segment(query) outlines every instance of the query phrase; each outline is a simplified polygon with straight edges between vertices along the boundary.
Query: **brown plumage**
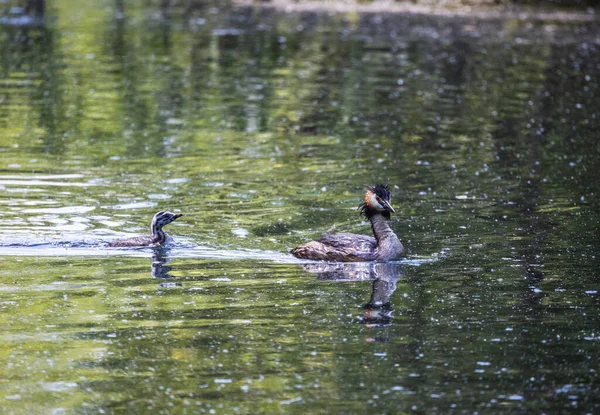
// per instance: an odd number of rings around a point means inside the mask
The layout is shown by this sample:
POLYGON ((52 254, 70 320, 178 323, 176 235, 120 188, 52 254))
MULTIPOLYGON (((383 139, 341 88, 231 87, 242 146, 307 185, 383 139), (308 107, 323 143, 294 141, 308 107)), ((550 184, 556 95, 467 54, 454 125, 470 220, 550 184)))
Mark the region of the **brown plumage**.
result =
POLYGON ((349 233, 326 235, 316 240, 300 245, 290 252, 298 258, 306 259, 348 262, 373 261, 386 261, 403 256, 405 251, 403 246, 386 221, 390 219, 390 214, 395 212, 390 203, 390 193, 388 185, 376 184, 367 188, 362 202, 359 206, 360 211, 371 223, 374 237, 349 233))
POLYGON ((151 225, 152 234, 116 240, 109 243, 108 246, 113 247, 135 247, 148 246, 161 245, 168 241, 170 237, 167 233, 162 230, 162 227, 172 222, 184 214, 177 214, 167 211, 159 211, 153 218, 151 225))

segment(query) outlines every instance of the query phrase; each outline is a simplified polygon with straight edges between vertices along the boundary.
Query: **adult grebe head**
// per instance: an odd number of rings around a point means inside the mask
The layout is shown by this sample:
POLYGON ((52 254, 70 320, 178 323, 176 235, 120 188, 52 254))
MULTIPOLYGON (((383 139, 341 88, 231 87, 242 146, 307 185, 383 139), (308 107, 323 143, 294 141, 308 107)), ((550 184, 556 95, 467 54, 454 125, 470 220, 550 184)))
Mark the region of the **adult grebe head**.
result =
POLYGON ((368 220, 376 214, 380 214, 387 219, 390 219, 390 214, 395 212, 390 203, 391 193, 387 184, 377 184, 370 186, 368 186, 365 192, 363 200, 359 206, 360 211, 368 220))

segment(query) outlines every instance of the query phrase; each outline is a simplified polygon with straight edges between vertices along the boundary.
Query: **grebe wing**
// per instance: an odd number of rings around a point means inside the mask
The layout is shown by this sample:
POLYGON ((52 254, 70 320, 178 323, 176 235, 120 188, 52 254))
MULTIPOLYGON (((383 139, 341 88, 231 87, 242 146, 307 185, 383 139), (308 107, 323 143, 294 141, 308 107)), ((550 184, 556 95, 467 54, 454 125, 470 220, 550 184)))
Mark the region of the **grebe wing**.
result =
POLYGON ((348 233, 340 233, 336 234, 326 235, 316 240, 317 241, 334 248, 343 249, 350 249, 362 252, 364 251, 369 252, 373 251, 377 246, 377 242, 375 238, 370 236, 348 233))
POLYGON ((109 247, 130 247, 149 246, 155 243, 154 239, 152 235, 143 235, 145 236, 140 236, 122 239, 118 239, 113 241, 108 244, 109 247))
POLYGON ((294 256, 305 259, 350 262, 368 261, 375 260, 375 256, 377 245, 376 239, 368 236, 348 233, 340 233, 338 234, 326 235, 321 238, 298 246, 291 251, 294 256))

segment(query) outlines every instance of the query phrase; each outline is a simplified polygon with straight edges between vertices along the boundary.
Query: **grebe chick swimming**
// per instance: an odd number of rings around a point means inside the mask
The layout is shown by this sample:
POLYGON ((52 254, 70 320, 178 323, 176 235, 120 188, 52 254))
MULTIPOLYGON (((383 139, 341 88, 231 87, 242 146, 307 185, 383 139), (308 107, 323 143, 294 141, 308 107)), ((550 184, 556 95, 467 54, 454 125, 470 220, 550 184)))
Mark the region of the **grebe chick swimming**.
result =
POLYGON ((389 186, 385 184, 376 184, 367 188, 362 202, 359 206, 360 211, 371 223, 374 237, 349 233, 341 233, 323 236, 322 238, 300 245, 291 251, 295 257, 305 259, 349 262, 372 261, 388 261, 403 256, 405 249, 387 222, 390 218, 390 214, 395 212, 390 203, 390 193, 389 186))
POLYGON ((163 226, 167 225, 183 215, 184 214, 177 214, 167 211, 161 211, 156 213, 151 222, 151 228, 152 234, 116 240, 109 243, 108 246, 113 247, 135 247, 161 245, 164 244, 170 237, 167 233, 162 230, 163 226))

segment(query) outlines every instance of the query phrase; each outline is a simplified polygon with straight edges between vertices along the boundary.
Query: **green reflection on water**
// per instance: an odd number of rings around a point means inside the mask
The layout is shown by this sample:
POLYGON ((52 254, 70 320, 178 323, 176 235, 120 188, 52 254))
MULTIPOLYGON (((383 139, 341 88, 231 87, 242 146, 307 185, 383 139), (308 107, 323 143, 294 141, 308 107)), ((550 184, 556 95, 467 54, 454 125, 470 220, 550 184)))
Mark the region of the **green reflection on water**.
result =
POLYGON ((113 3, 60 1, 51 4, 45 26, 2 25, 0 40, 0 219, 0 310, 4 321, 0 345, 0 406, 3 412, 105 412, 328 413, 445 413, 456 411, 591 413, 598 409, 598 237, 598 75, 597 22, 581 23, 406 16, 286 14, 267 9, 160 6, 128 1, 120 19, 113 3), (387 180, 394 188, 392 202, 398 213, 391 224, 415 258, 445 253, 440 260, 407 265, 386 279, 371 269, 326 269, 282 261, 288 249, 326 231, 370 232, 355 210, 365 184, 387 180), (66 251, 81 244, 92 250, 101 241, 147 230, 152 214, 165 207, 187 214, 168 228, 177 246, 162 257, 145 250, 93 257, 43 256, 53 242, 66 251), (30 254, 18 257, 9 245, 29 246, 30 254), (239 255, 220 260, 215 254, 231 250, 239 255))

